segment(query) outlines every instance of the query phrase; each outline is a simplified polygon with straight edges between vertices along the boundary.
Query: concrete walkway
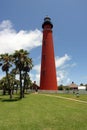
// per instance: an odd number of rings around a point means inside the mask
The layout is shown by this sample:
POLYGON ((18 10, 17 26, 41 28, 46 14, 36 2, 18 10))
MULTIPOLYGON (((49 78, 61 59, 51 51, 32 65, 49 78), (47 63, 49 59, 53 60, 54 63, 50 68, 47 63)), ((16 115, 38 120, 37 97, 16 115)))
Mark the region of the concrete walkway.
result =
POLYGON ((87 101, 78 100, 76 99, 70 98, 59 96, 46 94, 38 94, 40 95, 49 96, 50 97, 54 97, 62 99, 69 100, 81 103, 83 103, 87 104, 87 101))

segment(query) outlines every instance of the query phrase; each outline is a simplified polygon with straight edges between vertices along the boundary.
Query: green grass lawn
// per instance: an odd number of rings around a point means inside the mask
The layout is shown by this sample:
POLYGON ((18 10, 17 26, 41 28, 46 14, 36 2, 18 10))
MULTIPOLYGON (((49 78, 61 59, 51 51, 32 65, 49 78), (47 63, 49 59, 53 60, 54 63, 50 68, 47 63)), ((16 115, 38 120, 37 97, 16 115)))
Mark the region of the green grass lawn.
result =
MULTIPOLYGON (((30 94, 25 96, 25 98, 21 100, 17 100, 10 101, 8 96, 0 96, 0 130, 87 130, 87 104, 85 103, 81 103, 64 99, 62 99, 55 97, 49 97, 42 94, 30 94)), ((80 100, 85 100, 86 102, 87 96, 87 95, 79 95, 81 96, 77 99, 80 100)), ((59 96, 66 96, 67 98, 67 94, 63 95, 64 94, 59 94, 59 96)), ((75 98, 73 95, 69 95, 68 97, 75 98)), ((16 99, 16 97, 14 98, 16 99)))
POLYGON ((79 96, 78 98, 76 94, 67 93, 69 94, 52 94, 50 95, 62 96, 63 97, 77 99, 75 100, 87 101, 87 95, 85 94, 79 94, 79 96))

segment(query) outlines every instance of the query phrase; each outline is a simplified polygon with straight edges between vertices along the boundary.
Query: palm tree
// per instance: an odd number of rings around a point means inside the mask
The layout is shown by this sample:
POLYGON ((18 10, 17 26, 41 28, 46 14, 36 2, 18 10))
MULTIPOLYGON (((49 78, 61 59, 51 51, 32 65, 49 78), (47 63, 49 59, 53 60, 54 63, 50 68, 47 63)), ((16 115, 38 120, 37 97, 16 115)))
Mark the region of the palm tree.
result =
POLYGON ((27 74, 26 79, 26 88, 25 86, 26 91, 27 93, 27 91, 30 87, 31 85, 32 87, 32 82, 30 78, 29 74, 27 74))
POLYGON ((17 94, 17 87, 15 88, 15 85, 18 86, 16 83, 16 77, 15 77, 17 73, 17 72, 16 68, 13 68, 10 73, 10 74, 12 78, 11 82, 13 86, 13 88, 12 95, 14 92, 14 88, 15 90, 16 88, 16 92, 17 94))
POLYGON ((11 65, 12 60, 12 56, 7 53, 5 54, 1 54, 0 57, 0 63, 1 61, 0 65, 2 66, 2 71, 5 72, 6 72, 6 76, 8 88, 9 88, 10 100, 12 97, 12 90, 10 84, 9 74, 8 73, 11 66, 12 68, 12 63, 11 65))
MULTIPOLYGON (((19 76, 20 76, 20 98, 23 98, 24 97, 24 89, 22 84, 23 84, 22 81, 23 81, 23 77, 22 76, 24 74, 25 71, 25 78, 24 79, 26 80, 26 74, 27 74, 27 72, 29 72, 32 67, 32 60, 30 58, 28 58, 28 55, 29 53, 25 50, 22 49, 18 51, 17 49, 13 55, 14 58, 14 63, 15 63, 16 69, 17 71, 19 71, 19 76)), ((24 82, 25 82, 25 81, 24 82)), ((25 84, 25 83, 24 83, 25 84)), ((24 87, 25 87, 25 86, 24 87)))
POLYGON ((8 90, 7 85, 7 81, 6 77, 4 77, 0 80, 0 84, 2 91, 3 89, 3 95, 7 94, 6 93, 7 88, 8 90))
POLYGON ((24 96, 25 88, 27 81, 28 76, 29 78, 28 73, 32 68, 33 67, 32 63, 32 59, 27 57, 25 57, 24 63, 24 67, 23 72, 24 70, 24 80, 23 93, 23 98, 24 96))

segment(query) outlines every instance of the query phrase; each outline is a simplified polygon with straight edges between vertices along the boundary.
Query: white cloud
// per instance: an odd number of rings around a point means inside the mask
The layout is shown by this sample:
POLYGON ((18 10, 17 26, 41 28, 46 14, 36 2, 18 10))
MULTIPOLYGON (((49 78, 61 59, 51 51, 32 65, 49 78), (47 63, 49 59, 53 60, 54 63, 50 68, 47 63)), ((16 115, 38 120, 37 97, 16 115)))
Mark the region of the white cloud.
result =
POLYGON ((68 71, 65 69, 70 68, 73 66, 73 65, 69 63, 68 63, 71 59, 71 57, 69 55, 65 54, 64 56, 60 57, 56 57, 55 59, 57 72, 57 76, 58 86, 60 84, 64 84, 64 82, 67 83, 67 79, 69 79, 68 76, 68 71))
POLYGON ((68 73, 66 70, 62 70, 58 69, 57 72, 57 78, 58 86, 60 84, 64 84, 65 79, 69 78, 67 77, 68 73))
POLYGON ((38 29, 26 31, 27 30, 21 30, 18 32, 14 29, 12 24, 11 21, 7 20, 3 20, 5 21, 2 21, 2 23, 0 23, 0 53, 4 53, 9 52, 9 53, 15 51, 13 50, 18 50, 23 48, 24 49, 30 50, 41 45, 42 37, 42 32, 39 30, 38 29))
POLYGON ((40 64, 36 65, 35 65, 31 71, 30 74, 31 79, 34 83, 35 80, 36 82, 39 86, 40 80, 40 64))
POLYGON ((69 78, 67 78, 66 82, 68 85, 71 81, 71 79, 69 78))
POLYGON ((65 62, 65 64, 61 66, 60 65, 61 69, 72 68, 76 66, 78 64, 74 63, 70 64, 71 63, 67 64, 65 62))
POLYGON ((56 67, 58 67, 62 66, 68 61, 71 59, 70 56, 69 57, 66 53, 63 57, 56 57, 56 67))
POLYGON ((0 31, 6 30, 6 29, 10 30, 11 29, 12 31, 12 23, 8 20, 3 20, 0 24, 0 31))
POLYGON ((38 73, 40 73, 40 64, 36 65, 33 67, 33 71, 34 70, 38 73))

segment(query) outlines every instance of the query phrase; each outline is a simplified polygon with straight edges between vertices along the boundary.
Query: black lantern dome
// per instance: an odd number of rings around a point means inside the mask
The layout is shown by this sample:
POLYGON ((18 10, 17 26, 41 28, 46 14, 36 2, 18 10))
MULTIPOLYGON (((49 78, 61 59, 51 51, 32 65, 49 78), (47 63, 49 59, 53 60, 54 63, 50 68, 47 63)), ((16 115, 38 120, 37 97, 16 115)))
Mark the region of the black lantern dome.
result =
POLYGON ((44 28, 44 25, 50 24, 51 26, 51 28, 53 28, 53 24, 51 22, 51 18, 48 16, 47 15, 44 19, 44 21, 42 25, 42 28, 44 28))

